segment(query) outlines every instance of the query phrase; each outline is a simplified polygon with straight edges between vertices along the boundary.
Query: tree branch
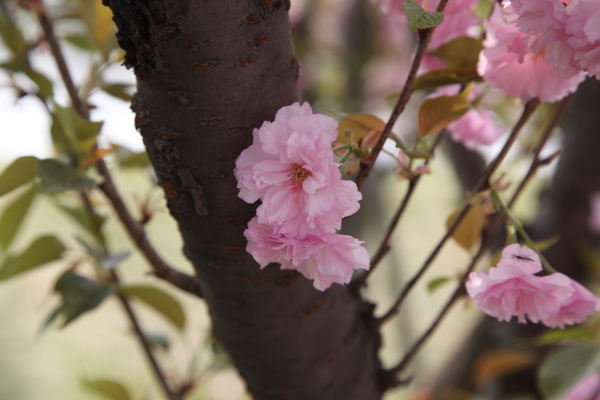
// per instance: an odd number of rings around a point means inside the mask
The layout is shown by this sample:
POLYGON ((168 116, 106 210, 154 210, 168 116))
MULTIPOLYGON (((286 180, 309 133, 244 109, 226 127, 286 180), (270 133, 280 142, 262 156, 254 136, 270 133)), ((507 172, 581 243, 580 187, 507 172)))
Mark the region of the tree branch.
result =
MULTIPOLYGON (((110 201, 118 216, 136 245, 143 254, 153 269, 154 275, 180 288, 197 296, 201 297, 201 290, 198 280, 194 277, 181 272, 169 266, 158 254, 148 239, 142 224, 135 220, 128 211, 114 184, 105 162, 101 159, 96 164, 96 169, 105 181, 99 187, 110 201)), ((90 120, 89 109, 81 99, 73 81, 60 46, 54 32, 53 22, 49 17, 42 1, 41 0, 32 7, 43 30, 46 40, 50 47, 75 110, 84 119, 90 120)))
MULTIPOLYGON (((376 320, 378 327, 397 313, 403 301, 420 278, 426 271, 437 256, 446 241, 450 238, 472 206, 467 201, 454 221, 420 269, 406 285, 400 295, 390 309, 381 317, 376 320)), ((489 186, 489 180, 503 160, 517 138, 518 134, 535 110, 539 104, 539 100, 535 99, 529 101, 524 107, 522 114, 512 131, 504 146, 496 158, 487 167, 472 191, 473 195, 475 195, 489 186)))
MULTIPOLYGON (((418 45, 412 65, 404 86, 399 98, 385 127, 372 151, 369 164, 361 167, 356 183, 359 191, 362 189, 386 141, 390 135, 394 125, 398 118, 404 110, 411 96, 413 87, 419 67, 425 54, 426 49, 436 28, 433 28, 426 31, 419 31, 420 34, 424 32, 418 45)), ((448 0, 441 0, 436 11, 441 13, 445 8, 448 0)))
MULTIPOLYGON (((371 262, 371 266, 369 270, 357 278, 351 285, 353 289, 357 290, 361 287, 366 284, 367 279, 389 251, 390 247, 389 243, 392 235, 411 198, 418 183, 422 175, 420 174, 410 178, 407 191, 399 207, 390 222, 380 245, 371 262)), ((434 151, 445 135, 446 130, 444 130, 438 134, 429 152, 430 155, 433 155, 434 151)), ((426 158, 422 165, 427 166, 432 158, 426 158)))

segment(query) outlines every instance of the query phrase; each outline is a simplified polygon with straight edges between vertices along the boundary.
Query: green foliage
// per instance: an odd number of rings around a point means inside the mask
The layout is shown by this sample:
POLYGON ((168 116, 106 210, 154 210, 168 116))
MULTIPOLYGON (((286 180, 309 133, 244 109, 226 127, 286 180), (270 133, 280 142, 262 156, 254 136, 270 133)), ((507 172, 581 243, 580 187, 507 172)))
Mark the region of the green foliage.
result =
POLYGON ((12 162, 2 173, 0 176, 0 196, 4 195, 33 179, 36 175, 38 161, 37 157, 27 156, 25 157, 21 157, 12 162))
POLYGON ((442 96, 426 100, 420 107, 418 114, 417 124, 419 135, 423 136, 427 136, 435 134, 439 132, 452 122, 460 118, 471 108, 471 104, 467 101, 467 97, 470 91, 472 86, 470 86, 461 93, 454 96, 442 96))
POLYGON ((63 327, 76 319, 83 314, 97 307, 111 294, 115 292, 114 287, 100 285, 94 281, 86 277, 70 272, 66 272, 57 280, 54 290, 62 297, 62 304, 54 310, 46 321, 45 326, 47 326, 61 314, 64 318, 63 327))
POLYGON ((77 172, 67 165, 55 159, 39 160, 38 167, 38 174, 40 178, 40 193, 46 193, 70 190, 79 190, 97 186, 101 181, 77 174, 77 172))
POLYGON ((102 396, 107 399, 114 400, 130 400, 131 398, 128 391, 125 386, 117 382, 109 380, 84 380, 82 383, 85 388, 94 392, 102 396))
POLYGON ((16 235, 38 191, 37 185, 32 185, 29 189, 19 196, 11 203, 6 207, 0 219, 0 247, 5 250, 8 248, 16 235))
POLYGON ((85 119, 79 116, 72 107, 63 107, 55 105, 55 110, 53 114, 53 120, 51 128, 51 134, 54 142, 60 152, 66 151, 74 155, 78 155, 80 160, 88 152, 95 143, 96 139, 102 128, 103 122, 93 122, 85 119))
POLYGON ((46 235, 38 238, 25 250, 20 254, 16 256, 8 255, 5 259, 0 270, 0 281, 10 278, 44 265, 49 262, 54 261, 60 258, 65 248, 61 242, 54 236, 50 235, 46 235))
POLYGON ((455 69, 447 68, 449 69, 435 70, 417 77, 413 86, 413 90, 427 90, 434 89, 438 87, 453 84, 466 84, 472 82, 481 82, 482 78, 478 74, 476 70, 466 69, 468 70, 460 69, 455 69))
POLYGON ((135 286, 129 286, 121 288, 120 292, 130 297, 134 297, 140 300, 152 308, 176 326, 180 330, 184 329, 186 320, 184 311, 179 301, 166 292, 153 286, 141 285, 137 285, 135 286))
POLYGON ((0 13, 0 34, 4 42, 16 58, 23 58, 26 54, 28 45, 23 36, 18 28, 14 23, 9 16, 4 13, 0 13))
POLYGON ((538 384, 540 389, 546 400, 556 400, 561 399, 572 386, 581 379, 590 374, 596 372, 600 369, 600 348, 593 346, 584 346, 582 345, 561 349, 551 354, 544 362, 538 370, 538 384))
POLYGON ((432 52, 430 54, 444 61, 449 69, 476 71, 479 58, 479 54, 484 47, 482 39, 477 39, 469 37, 460 37, 441 46, 432 52))
POLYGON ((450 281, 450 279, 446 277, 438 277, 440 278, 435 278, 429 281, 427 285, 427 289, 429 292, 433 292, 446 283, 450 281))
POLYGON ((128 102, 130 102, 132 98, 131 92, 131 85, 123 84, 103 84, 100 88, 105 92, 112 96, 128 102))
POLYGON ((124 168, 144 168, 150 166, 150 162, 148 156, 146 152, 141 152, 137 153, 133 152, 126 148, 115 144, 110 145, 114 149, 114 153, 120 166, 124 168))
POLYGON ((535 344, 541 346, 545 346, 557 344, 567 341, 570 342, 588 342, 594 339, 595 335, 595 330, 585 326, 576 326, 563 329, 548 330, 534 339, 535 344))
POLYGON ((409 23, 409 28, 412 32, 418 29, 427 29, 432 28, 442 23, 444 19, 442 13, 436 12, 427 12, 415 1, 404 1, 402 4, 404 10, 407 16, 409 23))
POLYGON ((28 64, 27 60, 15 58, 7 62, 0 64, 0 68, 6 69, 18 73, 23 73, 34 83, 38 86, 38 94, 43 98, 51 98, 53 95, 53 85, 49 78, 42 74, 36 71, 28 64))

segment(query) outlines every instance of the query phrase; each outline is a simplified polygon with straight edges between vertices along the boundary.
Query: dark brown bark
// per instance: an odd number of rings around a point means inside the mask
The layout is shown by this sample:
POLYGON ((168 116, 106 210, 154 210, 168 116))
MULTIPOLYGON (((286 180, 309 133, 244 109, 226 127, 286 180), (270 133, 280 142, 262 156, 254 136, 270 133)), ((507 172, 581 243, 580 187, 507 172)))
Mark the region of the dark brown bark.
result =
POLYGON ((246 242, 243 232, 256 207, 238 199, 233 171, 235 159, 252 141, 252 129, 273 118, 277 110, 298 100, 296 84, 299 70, 294 56, 288 15, 289 2, 279 0, 203 1, 105 0, 114 12, 119 42, 127 53, 125 64, 135 69, 138 91, 132 103, 139 129, 160 182, 165 191, 170 212, 177 221, 184 241, 184 252, 194 265, 213 323, 214 334, 225 346, 252 394, 258 399, 380 399, 383 389, 381 366, 377 356, 380 340, 379 334, 372 326, 372 307, 345 287, 335 286, 323 293, 315 290, 310 282, 293 271, 281 271, 276 264, 262 270, 245 251, 246 242))

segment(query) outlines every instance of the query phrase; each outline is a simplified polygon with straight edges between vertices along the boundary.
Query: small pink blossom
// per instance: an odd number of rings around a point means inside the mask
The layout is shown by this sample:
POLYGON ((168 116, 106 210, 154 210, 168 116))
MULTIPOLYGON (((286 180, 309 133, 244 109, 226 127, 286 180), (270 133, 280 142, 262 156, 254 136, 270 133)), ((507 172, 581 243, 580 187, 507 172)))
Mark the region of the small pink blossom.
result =
POLYGON ((489 110, 480 108, 472 108, 458 120, 448 125, 447 129, 450 133, 454 141, 463 143, 465 147, 472 150, 476 150, 481 145, 491 145, 506 134, 507 130, 496 123, 493 112, 489 110))
POLYGON ((600 372, 594 372, 577 382, 561 400, 600 400, 600 394, 597 393, 600 388, 600 372), (598 395, 594 396, 596 394, 598 395))
POLYGON ((535 53, 529 51, 524 39, 526 35, 518 31, 516 24, 504 21, 497 6, 491 19, 485 22, 487 36, 484 42, 485 48, 480 54, 478 69, 479 74, 494 87, 504 90, 507 95, 517 97, 525 102, 535 98, 545 102, 554 102, 565 97, 576 90, 578 86, 585 78, 585 74, 581 72, 568 79, 555 75, 547 62, 545 52, 535 53))
POLYGON ((591 209, 589 219, 589 226, 591 231, 596 234, 600 234, 600 192, 596 192, 591 195, 590 204, 591 209))
POLYGON ((322 291, 330 287, 332 283, 345 284, 350 282, 354 270, 361 269, 369 269, 369 257, 367 251, 361 246, 362 242, 350 236, 328 233, 319 236, 309 235, 299 238, 289 234, 276 233, 271 226, 260 224, 256 216, 249 222, 248 227, 244 234, 248 240, 247 250, 262 268, 273 262, 280 263, 282 269, 296 269, 307 278, 313 280, 314 287, 322 291))
POLYGON ((581 285, 560 273, 540 277, 533 274, 542 271, 541 263, 538 255, 529 248, 513 244, 505 248, 501 258, 496 267, 490 269, 489 274, 478 272, 472 272, 466 284, 467 291, 478 307, 489 315, 497 318, 501 321, 508 321, 516 315, 519 323, 525 323, 527 318, 533 322, 540 322, 549 327, 555 328, 582 322, 590 315, 600 310, 600 300, 581 285))
POLYGON ((273 224, 280 233, 293 233, 301 236, 310 233, 334 232, 341 227, 341 219, 358 211, 359 206, 358 202, 362 197, 353 181, 342 181, 338 163, 333 162, 332 142, 337 136, 337 123, 333 118, 319 114, 313 114, 309 103, 295 103, 279 110, 273 122, 264 122, 260 129, 255 129, 253 144, 242 152, 236 161, 235 175, 238 180, 239 197, 249 203, 262 200, 257 212, 260 223, 273 224))

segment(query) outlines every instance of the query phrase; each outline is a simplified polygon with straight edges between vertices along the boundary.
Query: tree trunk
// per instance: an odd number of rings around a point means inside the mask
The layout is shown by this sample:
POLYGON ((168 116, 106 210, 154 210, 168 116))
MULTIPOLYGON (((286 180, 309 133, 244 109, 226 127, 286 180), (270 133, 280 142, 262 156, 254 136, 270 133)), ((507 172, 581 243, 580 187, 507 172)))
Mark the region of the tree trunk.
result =
POLYGON ((275 0, 166 1, 162 0, 104 0, 113 11, 120 45, 126 52, 125 65, 134 68, 137 79, 137 92, 132 103, 139 129, 161 185, 165 191, 170 212, 177 221, 184 241, 184 253, 191 261, 201 282, 203 296, 209 307, 215 336, 225 346, 253 396, 258 399, 379 399, 384 391, 381 367, 377 354, 380 343, 379 333, 371 327, 372 307, 346 288, 337 285, 324 292, 316 291, 310 282, 293 271, 281 271, 277 265, 271 265, 261 271, 250 255, 245 252, 246 241, 243 232, 256 207, 239 200, 233 171, 236 157, 252 142, 252 130, 266 120, 273 120, 277 110, 298 100, 297 88, 298 66, 294 55, 288 14, 289 1, 275 0))

